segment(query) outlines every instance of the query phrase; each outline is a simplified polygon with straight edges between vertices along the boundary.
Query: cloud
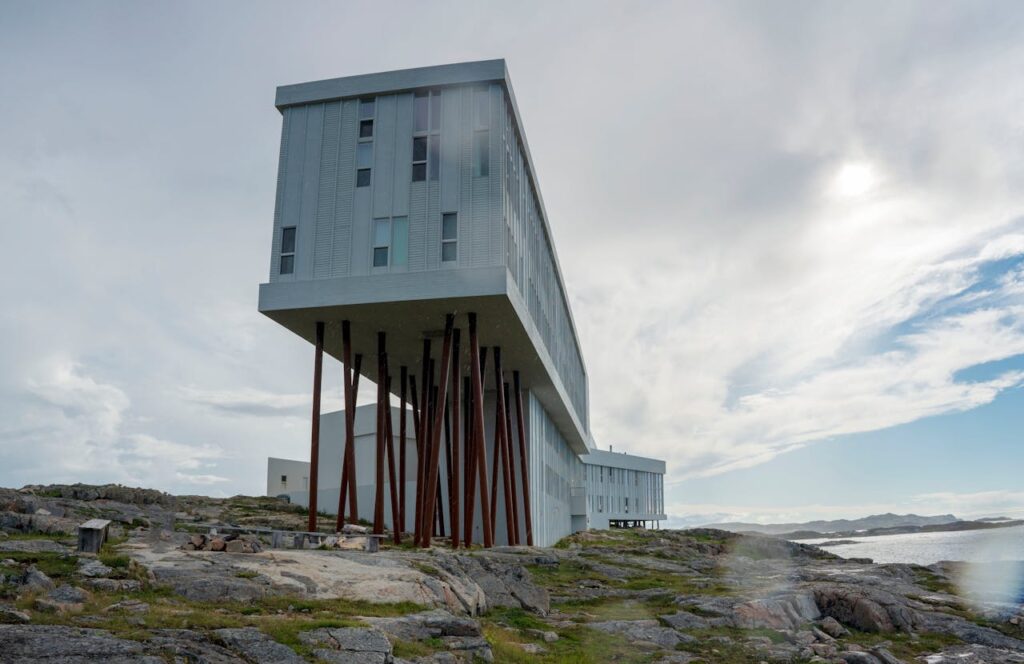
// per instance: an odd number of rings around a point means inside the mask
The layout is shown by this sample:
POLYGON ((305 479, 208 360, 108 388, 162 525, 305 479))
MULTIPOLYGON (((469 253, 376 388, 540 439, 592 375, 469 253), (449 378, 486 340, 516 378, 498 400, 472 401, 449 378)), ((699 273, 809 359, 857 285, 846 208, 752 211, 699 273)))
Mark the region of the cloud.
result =
POLYGON ((227 479, 193 472, 207 467, 224 456, 222 449, 217 445, 181 443, 130 430, 135 426, 131 416, 131 400, 118 386, 95 379, 81 363, 64 358, 51 358, 33 367, 23 389, 32 396, 18 411, 18 426, 6 430, 3 435, 5 452, 11 455, 10 466, 45 481, 77 481, 118 482, 141 486, 168 487, 172 476, 191 484, 206 484, 227 479))
MULTIPOLYGON (((241 388, 233 390, 212 390, 188 386, 180 389, 180 394, 185 400, 225 414, 243 416, 272 417, 300 417, 308 420, 311 410, 312 394, 284 394, 250 388, 241 388)), ((322 413, 342 409, 344 399, 330 394, 322 395, 321 400, 322 413)))

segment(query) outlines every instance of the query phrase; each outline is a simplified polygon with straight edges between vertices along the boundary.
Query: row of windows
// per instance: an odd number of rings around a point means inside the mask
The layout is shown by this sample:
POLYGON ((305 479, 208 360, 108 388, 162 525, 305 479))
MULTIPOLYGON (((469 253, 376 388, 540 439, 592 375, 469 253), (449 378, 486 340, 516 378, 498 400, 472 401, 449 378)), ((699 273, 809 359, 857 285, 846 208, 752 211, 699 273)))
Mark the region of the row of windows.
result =
MULTIPOLYGON (((412 181, 439 180, 440 162, 441 91, 417 91, 414 97, 414 131, 412 150, 412 181)), ((406 217, 374 220, 372 255, 372 266, 377 267, 406 266, 408 258, 408 221, 406 217)), ((374 149, 375 98, 360 99, 358 109, 359 127, 356 151, 356 188, 371 187, 374 149)), ((490 146, 489 141, 490 107, 490 92, 485 86, 474 90, 473 174, 480 177, 489 175, 490 146)), ((457 262, 458 218, 455 213, 445 213, 442 218, 441 262, 457 262)), ((282 228, 281 253, 279 271, 281 275, 294 273, 296 227, 282 228)))
MULTIPOLYGON (((408 261, 408 216, 375 219, 373 229, 372 263, 373 267, 405 267, 408 261)), ((441 262, 456 262, 458 257, 457 245, 458 241, 458 222, 456 213, 444 213, 442 217, 441 250, 441 262)), ((282 228, 281 245, 280 274, 292 274, 294 269, 296 226, 282 228)))

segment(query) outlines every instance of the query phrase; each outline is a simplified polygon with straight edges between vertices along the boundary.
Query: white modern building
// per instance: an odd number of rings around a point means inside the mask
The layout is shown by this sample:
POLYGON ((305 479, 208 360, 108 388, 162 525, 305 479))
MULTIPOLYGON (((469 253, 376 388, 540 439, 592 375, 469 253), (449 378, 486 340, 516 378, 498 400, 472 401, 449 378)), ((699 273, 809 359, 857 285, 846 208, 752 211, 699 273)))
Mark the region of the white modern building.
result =
POLYGON ((457 530, 457 541, 549 545, 577 529, 663 520, 663 462, 598 450, 589 428, 588 378, 538 183, 504 60, 492 60, 347 77, 279 87, 276 103, 283 120, 269 280, 260 286, 258 310, 315 346, 311 456, 316 472, 275 459, 268 465, 268 494, 286 494, 328 512, 338 511, 346 440, 354 439, 344 514, 367 519, 380 528, 399 520, 426 545, 432 532, 457 530), (322 353, 342 361, 347 403, 353 403, 358 375, 385 386, 376 392, 377 404, 344 413, 319 414, 322 353))

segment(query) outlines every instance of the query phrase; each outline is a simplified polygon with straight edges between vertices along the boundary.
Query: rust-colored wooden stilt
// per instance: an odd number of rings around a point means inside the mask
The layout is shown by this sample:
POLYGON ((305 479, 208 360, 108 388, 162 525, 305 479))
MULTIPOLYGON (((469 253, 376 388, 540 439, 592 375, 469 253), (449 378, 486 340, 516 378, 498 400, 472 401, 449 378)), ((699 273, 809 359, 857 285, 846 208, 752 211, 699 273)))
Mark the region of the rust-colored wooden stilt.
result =
POLYGON ((531 509, 529 475, 529 467, 525 431, 525 422, 520 377, 519 371, 513 371, 513 387, 515 394, 517 429, 520 456, 524 517, 526 536, 526 542, 528 546, 533 546, 532 516, 531 509))
MULTIPOLYGON (((435 507, 435 490, 437 483, 439 456, 440 437, 444 403, 444 396, 447 392, 447 386, 449 375, 454 318, 453 314, 448 314, 446 318, 444 338, 441 360, 439 368, 439 385, 437 403, 433 417, 430 457, 428 464, 427 485, 425 514, 432 517, 435 507)), ((421 542, 421 546, 426 547, 430 546, 430 529, 429 522, 424 524, 421 542)))
POLYGON ((506 543, 510 545, 515 543, 513 516, 513 498, 509 464, 508 443, 505 424, 505 405, 500 347, 494 347, 493 351, 495 366, 495 387, 497 407, 495 422, 495 455, 500 457, 502 469, 501 479, 503 488, 504 508, 506 520, 506 543))
POLYGON ((510 480, 511 491, 512 535, 512 545, 520 545, 520 536, 519 515, 517 493, 516 466, 514 462, 515 455, 512 440, 512 433, 510 399, 509 390, 510 386, 508 382, 503 383, 503 396, 505 436, 504 446, 506 454, 507 470, 510 480))
POLYGON ((346 442, 345 455, 347 468, 346 477, 348 493, 349 521, 354 524, 358 519, 358 506, 355 455, 354 429, 355 407, 354 379, 350 371, 352 356, 350 322, 346 319, 342 324, 344 375, 344 386, 346 406, 345 411, 346 442))
POLYGON ((473 410, 474 445, 476 453, 476 466, 480 488, 481 508, 481 515, 483 523, 483 541, 485 549, 493 546, 493 535, 487 491, 486 462, 486 452, 484 442, 483 390, 483 365, 481 361, 476 315, 470 312, 469 317, 470 343, 471 347, 473 410))
POLYGON ((427 409, 430 382, 428 376, 430 357, 430 340, 425 338, 423 342, 423 346, 420 377, 421 379, 419 403, 418 408, 414 396, 414 410, 417 414, 415 425, 417 456, 416 507, 414 533, 414 542, 419 543, 422 535, 421 528, 423 522, 424 484, 426 421, 425 413, 427 409))
POLYGON ((399 425, 399 518, 396 528, 399 532, 404 532, 406 525, 406 490, 407 442, 406 436, 407 432, 407 406, 408 368, 403 365, 400 369, 400 402, 399 425))
MULTIPOLYGON (((348 447, 355 444, 349 442, 348 434, 346 433, 345 449, 343 451, 343 461, 341 481, 339 493, 339 503, 336 520, 336 529, 339 533, 345 520, 346 499, 349 494, 349 481, 353 471, 350 468, 350 458, 348 452, 348 447)), ((362 354, 355 354, 354 363, 352 368, 351 393, 345 395, 345 410, 354 412, 358 394, 359 380, 361 374, 362 354)), ((358 518, 357 512, 355 518, 348 519, 354 524, 358 518)), ((353 464, 355 456, 353 452, 352 456, 353 464)))
POLYGON ((385 436, 386 453, 388 460, 389 482, 389 497, 391 508, 392 531, 395 544, 401 544, 401 531, 399 517, 398 490, 396 479, 395 456, 393 433, 393 426, 391 414, 391 377, 386 353, 384 359, 384 366, 386 378, 385 399, 385 436))
POLYGON ((374 534, 384 534, 384 513, 385 453, 385 424, 384 420, 386 385, 387 380, 384 367, 384 355, 386 351, 386 338, 384 332, 378 332, 377 371, 377 413, 375 471, 375 495, 373 529, 374 534))
POLYGON ((325 330, 325 322, 317 321, 315 327, 315 351, 311 427, 311 443, 308 505, 309 509, 307 527, 308 531, 315 532, 317 527, 318 468, 321 396, 322 376, 323 350, 325 330))
POLYGON ((463 542, 468 549, 472 543, 472 534, 474 526, 474 511, 476 480, 476 460, 473 431, 472 418, 473 409, 472 400, 471 378, 467 377, 463 379, 465 397, 465 450, 464 473, 465 484, 464 501, 464 514, 463 542))
POLYGON ((459 445, 460 446, 461 401, 460 386, 461 381, 460 342, 460 329, 456 328, 453 332, 452 362, 451 411, 450 415, 452 431, 451 442, 451 457, 449 461, 449 496, 451 540, 453 549, 458 549, 460 540, 460 482, 459 478, 461 470, 459 445))

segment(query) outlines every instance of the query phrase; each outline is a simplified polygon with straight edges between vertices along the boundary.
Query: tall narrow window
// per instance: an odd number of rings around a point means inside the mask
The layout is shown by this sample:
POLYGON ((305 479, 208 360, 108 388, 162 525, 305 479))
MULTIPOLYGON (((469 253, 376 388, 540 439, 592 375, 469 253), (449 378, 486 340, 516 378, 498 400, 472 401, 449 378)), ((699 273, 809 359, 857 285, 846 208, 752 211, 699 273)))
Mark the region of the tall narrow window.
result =
POLYGON ((428 171, 430 180, 438 180, 439 168, 440 136, 436 134, 429 136, 428 151, 428 171))
POLYGON ((392 220, 392 251, 391 262, 392 266, 406 266, 408 261, 408 217, 394 217, 392 220))
POLYGON ((428 180, 434 181, 439 180, 440 152, 441 104, 441 91, 417 91, 414 97, 413 149, 412 170, 412 178, 414 182, 428 180))
POLYGON ((442 215, 442 233, 441 256, 442 262, 453 262, 457 261, 457 246, 458 226, 456 213, 446 213, 442 215))
POLYGON ((280 265, 279 274, 292 274, 294 271, 294 257, 296 241, 296 226, 282 228, 280 265))
POLYGON ((433 91, 430 96, 430 129, 435 132, 440 131, 441 125, 441 97, 439 91, 433 91))
POLYGON ((388 267, 389 263, 389 255, 391 236, 389 219, 376 219, 374 225, 373 267, 388 267))
POLYGON ((414 102, 414 132, 427 131, 428 127, 429 101, 429 93, 426 91, 420 91, 415 93, 414 102))
POLYGON ((360 121, 359 130, 359 138, 373 138, 373 131, 374 121, 371 119, 365 119, 360 121))
POLYGON ((482 177, 489 175, 489 130, 479 130, 474 133, 474 175, 482 177))
POLYGON ((371 98, 359 100, 359 141, 357 145, 356 166, 356 187, 370 187, 371 179, 373 155, 373 143, 375 104, 375 100, 371 98))
POLYGON ((428 144, 428 138, 424 136, 413 137, 412 176, 412 181, 422 181, 426 180, 428 144))
POLYGON ((490 103, 489 90, 485 87, 474 89, 475 113, 476 128, 485 128, 489 127, 490 103))

